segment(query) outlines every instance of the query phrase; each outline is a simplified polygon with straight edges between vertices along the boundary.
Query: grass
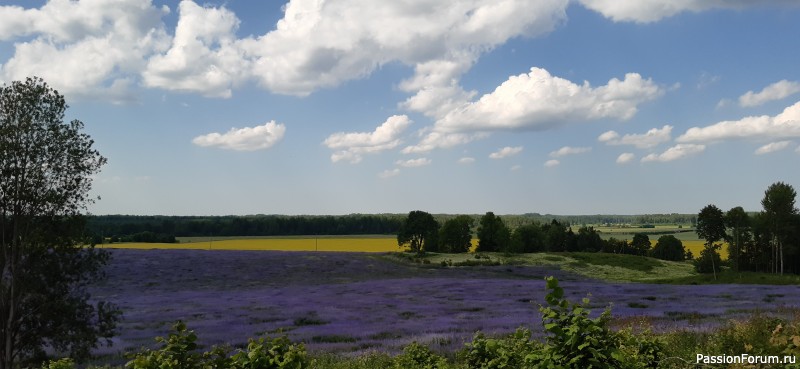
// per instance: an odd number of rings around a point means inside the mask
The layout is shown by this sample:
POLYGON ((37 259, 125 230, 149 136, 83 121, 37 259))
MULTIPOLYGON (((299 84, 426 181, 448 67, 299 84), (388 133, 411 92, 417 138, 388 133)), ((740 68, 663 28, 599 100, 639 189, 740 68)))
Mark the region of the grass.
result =
POLYGON ((712 274, 697 274, 689 276, 674 278, 666 278, 659 280, 654 280, 653 283, 676 284, 694 284, 698 285, 709 284, 754 284, 777 285, 800 285, 800 276, 788 274, 782 276, 777 274, 750 272, 736 272, 728 269, 718 273, 716 280, 712 274))
MULTIPOLYGON (((664 279, 672 279, 689 278, 696 275, 693 265, 689 262, 679 262, 665 261, 641 256, 598 253, 543 253, 521 254, 483 253, 490 258, 481 258, 481 265, 514 265, 547 266, 554 267, 591 278, 617 282, 651 282, 664 279)), ((424 256, 424 260, 430 260, 430 265, 450 265, 454 267, 462 265, 469 266, 477 263, 474 254, 469 253, 459 254, 438 254, 430 253, 424 256)))

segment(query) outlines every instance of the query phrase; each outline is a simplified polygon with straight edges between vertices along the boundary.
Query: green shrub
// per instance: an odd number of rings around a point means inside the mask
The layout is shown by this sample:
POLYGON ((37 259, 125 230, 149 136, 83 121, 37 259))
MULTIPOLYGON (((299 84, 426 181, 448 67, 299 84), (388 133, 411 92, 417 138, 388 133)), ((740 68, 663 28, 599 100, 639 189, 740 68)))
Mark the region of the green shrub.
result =
POLYGON ((75 369, 75 363, 72 359, 68 358, 64 358, 57 360, 51 360, 42 365, 42 369, 75 369))
POLYGON ((589 310, 585 308, 589 303, 589 298, 584 298, 581 303, 574 304, 565 299, 563 289, 558 286, 558 281, 552 277, 547 277, 547 287, 550 291, 546 296, 547 306, 540 307, 544 329, 550 334, 541 350, 533 351, 525 357, 525 367, 556 369, 613 368, 656 368, 663 347, 656 340, 641 339, 612 331, 608 326, 611 311, 607 309, 596 319, 589 319, 589 310))
POLYGON ((404 348, 403 353, 394 358, 394 368, 399 369, 446 369, 448 366, 446 359, 434 353, 427 347, 415 342, 413 342, 404 348))
MULTIPOLYGON (((287 337, 250 339, 246 350, 239 350, 236 354, 229 356, 229 348, 214 346, 211 351, 201 354, 196 351, 198 347, 196 334, 192 331, 188 330, 185 324, 179 321, 173 327, 175 333, 170 333, 167 338, 157 337, 156 341, 163 344, 159 350, 144 349, 138 353, 125 365, 126 369, 300 369, 309 367, 304 346, 292 344, 287 337)), ((45 369, 70 369, 58 367, 45 369)))
POLYGON ((302 344, 293 344, 286 336, 275 338, 259 338, 258 340, 250 339, 246 351, 240 351, 231 357, 231 369, 297 369, 308 368, 308 361, 305 349, 302 344))
POLYGON ((523 328, 519 328, 514 334, 502 339, 487 338, 480 332, 476 333, 471 343, 468 343, 466 348, 461 354, 468 368, 481 369, 523 368, 525 357, 538 348, 539 344, 531 340, 531 334, 530 330, 523 328))
POLYGON ((167 338, 161 337, 156 337, 155 341, 163 344, 162 348, 156 351, 145 349, 134 356, 125 366, 128 369, 194 369, 199 368, 202 361, 202 356, 196 352, 197 346, 196 342, 197 336, 193 331, 188 331, 186 326, 183 322, 179 321, 173 326, 174 333, 170 333, 167 338))

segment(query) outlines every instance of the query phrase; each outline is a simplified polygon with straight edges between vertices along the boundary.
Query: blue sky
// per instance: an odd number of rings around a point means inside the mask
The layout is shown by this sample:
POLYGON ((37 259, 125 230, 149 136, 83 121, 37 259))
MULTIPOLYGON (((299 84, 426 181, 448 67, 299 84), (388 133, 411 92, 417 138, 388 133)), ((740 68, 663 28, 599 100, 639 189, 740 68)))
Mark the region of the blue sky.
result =
POLYGON ((725 1, 497 0, 380 2, 367 0, 229 1, 51 1, 4 3, 0 7, 0 80, 6 83, 37 74, 65 95, 70 105, 67 119, 80 119, 109 163, 94 181, 93 193, 102 198, 89 208, 94 214, 153 214, 182 215, 402 213, 417 209, 438 213, 516 213, 589 214, 694 213, 710 202, 724 209, 739 205, 757 212, 766 187, 777 180, 800 186, 800 47, 800 1, 725 1))

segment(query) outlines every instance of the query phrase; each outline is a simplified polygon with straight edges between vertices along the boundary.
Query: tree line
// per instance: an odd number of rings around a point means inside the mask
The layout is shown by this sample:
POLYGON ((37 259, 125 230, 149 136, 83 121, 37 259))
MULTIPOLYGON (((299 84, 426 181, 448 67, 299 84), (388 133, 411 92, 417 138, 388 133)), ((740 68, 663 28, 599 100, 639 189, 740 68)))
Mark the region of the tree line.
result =
POLYGON ((186 237, 262 236, 315 235, 395 234, 398 230, 403 217, 395 215, 371 215, 353 214, 338 216, 292 216, 270 215, 234 216, 145 216, 115 215, 93 216, 88 218, 88 230, 98 243, 109 242, 174 242, 175 236, 186 237))
POLYGON ((724 243, 728 245, 729 257, 728 263, 733 270, 764 272, 780 274, 787 273, 800 273, 800 214, 795 206, 796 192, 791 185, 778 181, 767 188, 761 202, 763 210, 753 215, 747 214, 740 205, 725 212, 712 204, 705 206, 698 215, 697 234, 706 241, 704 249, 699 258, 706 272, 718 273, 721 263, 718 251, 724 243))
MULTIPOLYGON (((592 227, 582 225, 575 233, 570 224, 554 219, 543 223, 532 221, 512 229, 507 225, 503 219, 492 212, 488 212, 480 218, 476 232, 478 242, 475 252, 531 253, 540 252, 602 252, 656 257, 667 260, 683 260, 693 256, 686 252, 681 241, 672 235, 662 235, 653 246, 648 235, 643 233, 635 233, 632 240, 611 238, 607 240, 602 239, 599 232, 592 227)), ((413 252, 421 253, 428 252, 461 253, 471 251, 475 221, 470 215, 461 215, 448 219, 441 225, 431 214, 418 210, 409 213, 401 225, 397 238, 399 247, 407 247, 413 252)))

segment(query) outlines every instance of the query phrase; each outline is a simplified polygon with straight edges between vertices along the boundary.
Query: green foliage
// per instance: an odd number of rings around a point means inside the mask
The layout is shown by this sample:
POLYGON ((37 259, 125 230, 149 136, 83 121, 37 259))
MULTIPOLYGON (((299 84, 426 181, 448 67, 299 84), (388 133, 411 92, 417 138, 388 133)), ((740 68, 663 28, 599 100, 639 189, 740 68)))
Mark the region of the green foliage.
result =
POLYGON ((75 369, 75 363, 73 359, 67 358, 63 358, 61 359, 48 361, 42 365, 41 369, 75 369))
POLYGON ((649 252, 651 247, 651 243, 648 235, 643 233, 636 233, 633 238, 630 244, 631 251, 632 254, 637 255, 644 256, 649 252))
POLYGON ((606 310, 598 317, 594 319, 589 319, 589 312, 586 308, 590 300, 584 299, 580 304, 572 304, 564 298, 564 292, 554 277, 547 277, 547 287, 550 291, 546 296, 547 306, 540 307, 543 325, 546 332, 550 333, 542 350, 533 352, 526 356, 526 362, 533 364, 540 368, 578 369, 593 368, 622 368, 626 357, 619 348, 621 339, 607 327, 610 316, 610 311, 606 310))
POLYGON ((717 250, 721 245, 713 245, 710 247, 706 246, 701 252, 699 257, 694 260, 695 270, 699 273, 707 274, 708 273, 712 273, 716 276, 721 270, 721 258, 717 250))
POLYGON ((287 337, 250 339, 246 350, 240 350, 232 356, 228 355, 228 349, 221 347, 214 347, 210 352, 198 353, 197 335, 192 331, 188 330, 185 324, 179 321, 173 327, 174 332, 169 334, 167 338, 157 337, 155 342, 162 343, 161 349, 155 350, 144 349, 133 356, 131 360, 125 365, 125 369, 300 369, 308 367, 308 360, 304 346, 300 344, 292 344, 287 337))
POLYGON ((415 342, 413 342, 404 348, 403 353, 394 358, 394 368, 399 369, 445 369, 449 367, 446 359, 434 353, 427 347, 415 342))
POLYGON ((478 241, 478 245, 476 251, 481 252, 485 252, 508 251, 511 241, 511 235, 509 230, 501 218, 496 216, 493 212, 487 212, 481 219, 477 233, 478 241))
POLYGON ((308 360, 304 346, 301 344, 292 344, 288 338, 284 336, 272 339, 266 338, 259 338, 258 340, 250 339, 246 351, 239 351, 231 357, 232 364, 231 369, 297 369, 308 368, 308 360))
POLYGON ((599 233, 592 227, 580 227, 575 238, 575 243, 576 251, 591 252, 595 252, 600 251, 603 247, 604 242, 601 238, 599 233))
POLYGON ((78 361, 88 358, 90 351, 103 341, 110 345, 119 314, 114 305, 92 300, 87 286, 103 277, 102 270, 110 258, 104 251, 82 246, 92 243, 85 235, 85 219, 82 214, 94 200, 90 195, 92 180, 107 161, 93 148, 94 142, 83 130, 83 123, 77 120, 65 123, 64 118, 67 107, 64 97, 38 77, 32 77, 0 87, 0 271, 0 368, 11 368, 15 366, 37 366, 50 354, 55 353, 68 356, 78 361))
POLYGON ((412 252, 421 253, 428 251, 437 251, 437 242, 439 227, 438 223, 431 214, 423 211, 416 210, 410 212, 407 217, 403 222, 397 236, 398 246, 403 247, 408 246, 412 252))
POLYGON ((445 221, 440 231, 439 239, 440 245, 440 251, 451 253, 461 253, 468 252, 473 244, 471 244, 472 234, 471 229, 473 225, 474 221, 472 217, 467 215, 460 215, 452 219, 445 221))
POLYGON ((679 261, 684 260, 686 251, 681 241, 672 235, 664 235, 659 238, 652 251, 652 256, 656 258, 664 260, 679 261))
POLYGON ((498 339, 494 338, 488 338, 481 332, 476 333, 471 343, 467 344, 465 350, 460 354, 468 368, 483 369, 523 368, 525 364, 525 357, 536 350, 540 349, 541 344, 531 340, 531 334, 530 330, 523 328, 519 328, 515 333, 505 338, 498 339))
POLYGON ((512 232, 511 239, 511 247, 509 251, 519 253, 527 253, 540 252, 544 250, 544 234, 541 227, 538 223, 532 223, 519 226, 512 232))
POLYGON ((126 369, 196 369, 201 368, 202 359, 202 355, 196 352, 197 346, 197 337, 194 331, 188 331, 185 323, 179 321, 173 327, 174 333, 170 333, 166 338, 162 337, 156 337, 155 341, 163 345, 159 350, 144 349, 139 353, 133 356, 132 360, 126 363, 126 369))

